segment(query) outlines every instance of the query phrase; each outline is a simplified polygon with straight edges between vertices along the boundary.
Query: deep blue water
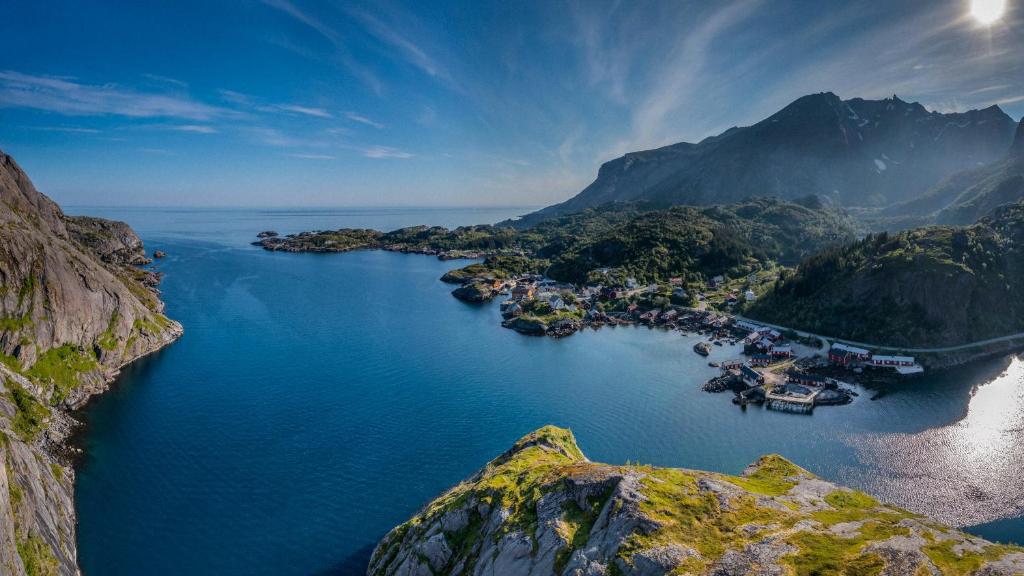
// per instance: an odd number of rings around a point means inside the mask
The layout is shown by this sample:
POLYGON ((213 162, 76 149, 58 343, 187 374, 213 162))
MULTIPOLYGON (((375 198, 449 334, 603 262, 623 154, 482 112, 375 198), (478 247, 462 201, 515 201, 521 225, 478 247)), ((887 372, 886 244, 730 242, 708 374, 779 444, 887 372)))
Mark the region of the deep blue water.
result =
MULTIPOLYGON (((433 497, 508 447, 518 437, 548 422, 571 427, 590 459, 619 463, 628 461, 736 472, 764 453, 779 452, 826 478, 865 488, 883 498, 963 526, 1023 516, 1024 365, 1012 358, 998 359, 887 390, 875 401, 870 390, 849 407, 819 408, 812 417, 736 408, 726 396, 705 394, 698 389, 712 371, 681 334, 638 328, 603 329, 558 340, 525 337, 499 327, 497 304, 475 306, 456 301, 438 279, 445 270, 465 264, 421 256, 375 252, 323 255, 269 253, 248 245, 258 231, 271 228, 284 232, 346 226, 394 227, 421 223, 451 225, 498 221, 519 210, 377 210, 319 211, 164 210, 77 208, 68 211, 125 219, 143 236, 148 248, 169 252, 156 266, 167 274, 162 288, 169 316, 182 322, 187 333, 178 343, 126 369, 111 391, 88 407, 87 456, 78 474, 79 554, 85 574, 360 574, 377 539, 433 497)), ((986 536, 1024 541, 1020 519, 997 522, 978 530, 986 536)))

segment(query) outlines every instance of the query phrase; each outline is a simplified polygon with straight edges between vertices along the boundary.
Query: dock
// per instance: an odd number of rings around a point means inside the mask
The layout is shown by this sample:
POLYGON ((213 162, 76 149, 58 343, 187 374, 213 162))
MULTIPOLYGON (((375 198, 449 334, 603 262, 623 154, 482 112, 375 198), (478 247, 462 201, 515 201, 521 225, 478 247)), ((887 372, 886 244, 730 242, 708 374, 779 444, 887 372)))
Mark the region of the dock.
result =
POLYGON ((766 408, 782 411, 802 413, 808 413, 812 412, 815 405, 815 401, 821 389, 812 391, 801 386, 797 386, 790 384, 787 385, 774 388, 766 393, 765 404, 766 408))

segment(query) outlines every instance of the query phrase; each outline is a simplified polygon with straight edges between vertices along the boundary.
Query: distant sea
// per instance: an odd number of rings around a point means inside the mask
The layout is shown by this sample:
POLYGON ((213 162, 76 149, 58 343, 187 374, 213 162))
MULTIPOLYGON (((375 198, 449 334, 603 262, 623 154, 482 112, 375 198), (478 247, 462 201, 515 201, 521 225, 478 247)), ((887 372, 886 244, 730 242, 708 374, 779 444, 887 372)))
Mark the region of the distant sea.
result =
MULTIPOLYGON (((424 504, 507 448, 516 438, 548 422, 572 428, 589 458, 612 463, 636 462, 737 473, 764 453, 780 453, 827 479, 866 490, 886 500, 954 524, 998 540, 1024 542, 1024 363, 1011 356, 877 390, 862 390, 852 406, 819 408, 809 416, 734 407, 728 396, 703 393, 699 387, 715 370, 691 350, 694 340, 675 332, 629 327, 607 328, 557 340, 526 337, 500 327, 497 303, 470 305, 452 298, 439 276, 464 262, 374 251, 329 255, 270 253, 248 244, 265 228, 287 233, 311 229, 493 223, 528 209, 389 209, 321 210, 123 209, 72 206, 67 212, 126 220, 141 234, 149 250, 162 249, 169 255, 154 266, 167 275, 161 287, 168 315, 182 322, 187 333, 178 343, 127 368, 110 391, 87 407, 86 456, 78 472, 79 554, 85 575, 274 574, 361 574, 377 539, 424 504)), ((711 361, 734 356, 739 351, 715 346, 711 361)))

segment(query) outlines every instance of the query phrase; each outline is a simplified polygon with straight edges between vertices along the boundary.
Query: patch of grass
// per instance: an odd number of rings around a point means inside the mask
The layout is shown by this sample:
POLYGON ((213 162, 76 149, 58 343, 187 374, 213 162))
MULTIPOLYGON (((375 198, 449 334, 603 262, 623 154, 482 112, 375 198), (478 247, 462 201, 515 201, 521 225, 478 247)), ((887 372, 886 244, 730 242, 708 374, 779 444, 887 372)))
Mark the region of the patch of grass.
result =
POLYGON ((797 484, 788 478, 801 475, 810 475, 809 473, 779 455, 768 455, 760 459, 756 464, 756 470, 742 477, 726 477, 728 481, 750 492, 773 497, 784 495, 797 484))
POLYGON ((80 384, 80 375, 96 370, 98 366, 95 356, 90 353, 83 352, 71 344, 48 350, 26 371, 25 375, 40 382, 51 384, 54 389, 51 398, 51 403, 55 405, 63 401, 73 389, 80 384))
POLYGON ((19 437, 28 442, 35 438, 38 433, 42 430, 49 415, 49 409, 37 401, 32 394, 14 382, 8 382, 9 394, 16 410, 12 423, 12 427, 19 437))
POLYGON ((610 487, 605 493, 591 500, 587 509, 581 509, 575 501, 570 502, 566 507, 564 514, 557 527, 558 533, 567 541, 567 546, 558 551, 555 561, 555 572, 560 574, 571 557, 572 553, 586 544, 591 530, 597 518, 612 492, 610 487))
POLYGON ((22 368, 19 360, 15 357, 0 353, 0 362, 12 370, 20 373, 22 368))
POLYGON ((28 576, 56 576, 59 572, 58 562, 50 546, 41 538, 33 533, 27 536, 21 535, 17 540, 17 550, 28 576))
POLYGON ((851 538, 843 538, 830 533, 801 532, 791 536, 786 540, 799 549, 798 554, 785 558, 798 576, 816 576, 831 575, 854 576, 876 576, 880 574, 885 565, 882 558, 874 554, 863 554, 862 549, 871 542, 881 541, 897 535, 909 535, 909 529, 879 522, 869 522, 863 525, 859 535, 851 538))
POLYGON ((922 550, 942 573, 949 576, 966 576, 974 573, 987 561, 997 560, 1006 554, 1012 552, 1020 552, 1020 548, 1003 545, 990 545, 985 547, 982 553, 964 551, 959 555, 954 549, 955 542, 947 540, 925 546, 922 550))
POLYGON ((0 331, 9 332, 17 332, 27 327, 31 327, 33 323, 32 322, 29 314, 27 313, 21 316, 8 316, 0 317, 0 331))
POLYGON ((880 520, 894 524, 906 518, 912 518, 916 515, 898 509, 886 506, 882 507, 877 500, 865 493, 843 489, 838 489, 825 496, 824 501, 831 506, 832 510, 820 510, 812 513, 812 517, 826 526, 831 526, 839 523, 852 522, 869 519, 880 520))
POLYGON ((107 329, 100 336, 97 341, 97 343, 102 350, 112 351, 117 348, 118 343, 116 335, 116 329, 120 314, 119 310, 115 308, 109 321, 107 329))
POLYGON ((642 513, 661 527, 650 533, 633 532, 620 548, 618 556, 625 564, 631 564, 633 554, 663 545, 675 543, 690 547, 699 552, 701 556, 688 559, 680 568, 679 573, 700 573, 729 549, 743 546, 749 539, 741 528, 749 523, 791 525, 797 516, 788 512, 758 506, 753 496, 746 495, 733 499, 727 509, 723 509, 715 493, 711 491, 700 491, 695 474, 684 470, 634 467, 648 476, 642 480, 642 492, 646 499, 641 505, 642 513))

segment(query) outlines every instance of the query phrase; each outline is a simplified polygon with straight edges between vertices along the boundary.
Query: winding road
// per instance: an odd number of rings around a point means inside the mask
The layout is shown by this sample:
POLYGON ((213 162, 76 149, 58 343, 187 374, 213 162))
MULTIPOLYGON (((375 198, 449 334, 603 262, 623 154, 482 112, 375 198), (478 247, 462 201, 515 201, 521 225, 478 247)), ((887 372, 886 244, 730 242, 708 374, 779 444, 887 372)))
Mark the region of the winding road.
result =
POLYGON ((948 347, 922 348, 894 347, 860 342, 802 331, 749 318, 738 315, 733 315, 736 319, 758 324, 779 330, 791 330, 801 336, 816 338, 829 343, 840 342, 869 349, 915 353, 944 353, 961 351, 984 347, 989 345, 1018 340, 1024 340, 1024 332, 948 347))

